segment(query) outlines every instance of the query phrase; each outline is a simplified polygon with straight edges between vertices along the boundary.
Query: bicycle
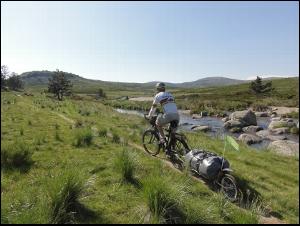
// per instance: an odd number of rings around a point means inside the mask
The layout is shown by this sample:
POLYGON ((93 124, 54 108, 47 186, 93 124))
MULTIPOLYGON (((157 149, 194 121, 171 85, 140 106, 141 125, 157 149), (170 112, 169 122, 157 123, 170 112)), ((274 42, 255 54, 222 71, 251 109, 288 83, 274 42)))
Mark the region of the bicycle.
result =
POLYGON ((166 138, 166 143, 167 144, 163 145, 159 143, 159 132, 157 126, 156 128, 156 123, 157 115, 150 118, 151 119, 147 118, 145 113, 144 118, 149 121, 151 127, 144 131, 142 138, 143 146, 146 151, 153 156, 155 156, 159 154, 161 150, 165 151, 169 153, 169 157, 174 166, 180 170, 184 169, 184 164, 185 162, 184 157, 186 153, 190 151, 190 149, 186 141, 186 137, 182 134, 176 132, 178 125, 178 121, 171 121, 167 129, 164 129, 167 131, 166 138))
MULTIPOLYGON (((178 121, 171 121, 167 129, 166 140, 166 145, 164 146, 159 143, 159 132, 156 126, 156 122, 157 116, 152 117, 150 119, 146 117, 146 114, 144 114, 144 118, 150 122, 151 127, 144 131, 142 138, 143 146, 146 151, 153 156, 158 155, 162 149, 168 151, 170 154, 170 159, 173 165, 180 170, 184 169, 186 165, 185 155, 191 151, 186 141, 186 137, 182 134, 176 132, 178 125, 178 121)), ((206 180, 213 185, 213 188, 222 193, 226 198, 232 202, 237 201, 238 192, 237 185, 234 177, 230 173, 232 170, 229 168, 221 167, 218 174, 215 178, 208 178, 198 172, 194 170, 190 169, 194 174, 199 176, 206 180)))

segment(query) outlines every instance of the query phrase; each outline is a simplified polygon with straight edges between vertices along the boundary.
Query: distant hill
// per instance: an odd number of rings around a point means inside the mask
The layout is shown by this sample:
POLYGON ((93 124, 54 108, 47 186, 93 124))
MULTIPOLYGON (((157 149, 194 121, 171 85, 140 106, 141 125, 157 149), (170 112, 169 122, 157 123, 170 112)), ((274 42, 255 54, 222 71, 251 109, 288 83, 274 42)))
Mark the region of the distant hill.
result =
MULTIPOLYGON (((184 88, 195 87, 201 87, 218 86, 238 84, 248 82, 250 81, 245 80, 240 80, 232 79, 224 77, 209 77, 201 79, 192 82, 176 83, 164 83, 170 87, 180 87, 184 88)), ((154 81, 146 83, 129 83, 113 82, 87 79, 75 74, 70 73, 66 73, 66 77, 71 80, 74 85, 81 85, 79 86, 88 85, 96 85, 94 84, 105 86, 112 86, 116 85, 117 86, 121 85, 127 87, 139 86, 140 87, 153 87, 158 81, 154 81)), ((21 73, 21 79, 25 82, 25 86, 43 86, 47 85, 49 78, 51 78, 54 72, 48 71, 33 71, 29 72, 21 73)))
MULTIPOLYGON (((118 90, 119 88, 125 89, 135 88, 139 89, 148 88, 153 88, 158 81, 154 81, 145 83, 135 83, 115 82, 87 79, 75 74, 70 73, 66 73, 67 78, 72 82, 74 86, 77 90, 81 90, 87 87, 92 90, 100 87, 118 90)), ((248 83, 252 80, 242 80, 232 79, 224 77, 209 77, 205 78, 190 82, 176 83, 165 83, 168 87, 181 88, 193 88, 212 87, 232 85, 246 83, 248 83)), ((33 71, 29 72, 21 73, 21 77, 25 84, 25 87, 46 87, 48 82, 49 78, 51 78, 54 72, 50 71, 33 71)))
POLYGON ((189 82, 181 83, 181 86, 184 87, 188 88, 193 87, 193 88, 198 87, 206 87, 217 86, 232 85, 244 83, 248 82, 250 81, 245 80, 229 79, 231 78, 221 77, 208 77, 206 78, 201 79, 191 82, 189 82))

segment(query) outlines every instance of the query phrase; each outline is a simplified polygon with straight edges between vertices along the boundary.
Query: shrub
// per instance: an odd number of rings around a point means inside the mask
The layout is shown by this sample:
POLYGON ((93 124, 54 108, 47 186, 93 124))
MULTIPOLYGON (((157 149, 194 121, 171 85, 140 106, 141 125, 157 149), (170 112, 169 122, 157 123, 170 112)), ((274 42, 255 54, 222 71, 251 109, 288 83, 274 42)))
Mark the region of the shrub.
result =
POLYGON ((1 168, 11 169, 18 168, 22 169, 23 168, 27 167, 33 163, 32 158, 32 154, 33 154, 29 145, 24 143, 25 142, 17 142, 15 143, 10 145, 6 144, 1 144, 1 168))
POLYGON ((91 129, 80 129, 82 130, 78 130, 75 135, 75 140, 74 144, 76 147, 85 146, 90 146, 92 144, 93 138, 92 132, 91 129))

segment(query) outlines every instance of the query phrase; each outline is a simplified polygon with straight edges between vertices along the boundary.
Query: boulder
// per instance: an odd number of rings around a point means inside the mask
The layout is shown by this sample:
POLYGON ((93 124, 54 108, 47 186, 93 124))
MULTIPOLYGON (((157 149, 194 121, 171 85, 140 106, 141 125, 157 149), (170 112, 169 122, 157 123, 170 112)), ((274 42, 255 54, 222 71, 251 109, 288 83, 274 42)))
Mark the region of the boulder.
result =
POLYGON ((282 121, 289 122, 293 122, 293 119, 291 118, 282 118, 282 121))
POLYGON ((277 153, 284 155, 291 156, 299 156, 299 143, 293 142, 295 141, 285 140, 276 140, 278 141, 274 141, 268 145, 268 149, 272 150, 277 153))
POLYGON ((238 133, 242 132, 242 128, 240 127, 234 127, 229 130, 229 131, 233 133, 238 133))
POLYGON ((261 138, 255 135, 249 134, 242 134, 238 137, 238 141, 239 140, 249 145, 257 143, 259 143, 263 140, 261 138))
POLYGON ((283 140, 287 140, 287 137, 285 136, 280 135, 282 136, 278 135, 280 136, 278 136, 271 135, 267 136, 267 140, 268 139, 272 141, 283 140))
POLYGON ((198 114, 193 114, 192 117, 194 119, 198 119, 202 118, 202 116, 198 114))
POLYGON ((205 126, 193 126, 191 129, 195 131, 198 131, 207 132, 211 130, 211 127, 207 126, 203 125, 205 126))
POLYGON ((275 134, 279 135, 280 134, 284 134, 289 133, 289 129, 290 131, 289 127, 284 127, 280 128, 276 128, 271 130, 272 133, 275 134))
POLYGON ((281 117, 274 117, 270 120, 273 121, 280 121, 281 119, 281 117))
POLYGON ((256 117, 269 117, 269 113, 267 112, 255 112, 256 117))
POLYGON ((224 123, 224 128, 229 129, 233 128, 234 127, 240 127, 240 128, 244 127, 245 123, 244 125, 244 122, 239 121, 235 120, 228 120, 228 121, 224 123))
POLYGON ((201 111, 200 116, 203 117, 208 116, 208 112, 204 111, 201 111))
POLYGON ((222 118, 223 123, 224 122, 227 122, 229 119, 229 117, 226 117, 222 118))
POLYGON ((277 117, 277 113, 276 112, 272 112, 271 117, 272 118, 277 117))
POLYGON ((248 127, 244 127, 242 130, 246 133, 256 133, 258 131, 263 130, 263 128, 259 126, 246 126, 248 127))
POLYGON ((285 127, 294 127, 297 125, 293 122, 290 122, 282 120, 278 121, 273 121, 269 124, 268 129, 272 130, 273 129, 285 127))
POLYGON ((232 120, 239 121, 244 123, 244 126, 254 125, 258 125, 257 124, 256 116, 253 111, 249 110, 245 110, 247 111, 238 111, 234 112, 230 115, 230 119, 232 120))
POLYGON ((285 136, 280 136, 272 135, 270 131, 268 130, 263 130, 256 132, 256 135, 262 138, 263 139, 275 141, 278 140, 285 140, 288 138, 285 136))
POLYGON ((266 138, 270 135, 270 131, 268 130, 261 130, 257 132, 256 131, 256 135, 264 139, 268 139, 266 138))

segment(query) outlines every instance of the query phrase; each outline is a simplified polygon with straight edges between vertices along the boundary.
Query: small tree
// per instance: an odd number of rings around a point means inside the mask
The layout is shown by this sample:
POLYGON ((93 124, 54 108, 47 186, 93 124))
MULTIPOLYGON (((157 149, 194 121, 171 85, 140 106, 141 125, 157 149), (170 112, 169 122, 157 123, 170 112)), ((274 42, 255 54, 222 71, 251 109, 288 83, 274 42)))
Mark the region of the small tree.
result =
POLYGON ((8 89, 14 90, 16 91, 24 88, 24 83, 21 79, 21 78, 17 73, 13 72, 12 72, 11 76, 8 78, 6 82, 8 87, 10 88, 8 89))
POLYGON ((273 90, 275 90, 272 87, 272 83, 271 81, 267 82, 264 84, 263 85, 262 80, 258 75, 256 79, 256 80, 252 82, 251 81, 250 88, 256 95, 268 93, 272 91, 273 90))
POLYGON ((6 65, 2 65, 1 68, 1 89, 3 89, 6 85, 6 81, 9 74, 9 71, 7 66, 6 65))
POLYGON ((101 87, 100 89, 99 87, 97 94, 97 95, 100 99, 100 97, 106 98, 106 94, 101 87))
POLYGON ((49 79, 48 88, 48 92, 52 93, 61 101, 63 98, 63 96, 66 96, 71 94, 71 90, 72 86, 71 81, 67 80, 67 79, 64 72, 60 71, 57 69, 54 73, 54 75, 49 79))

